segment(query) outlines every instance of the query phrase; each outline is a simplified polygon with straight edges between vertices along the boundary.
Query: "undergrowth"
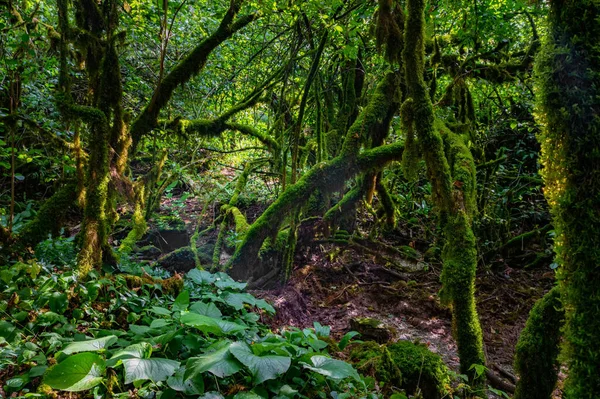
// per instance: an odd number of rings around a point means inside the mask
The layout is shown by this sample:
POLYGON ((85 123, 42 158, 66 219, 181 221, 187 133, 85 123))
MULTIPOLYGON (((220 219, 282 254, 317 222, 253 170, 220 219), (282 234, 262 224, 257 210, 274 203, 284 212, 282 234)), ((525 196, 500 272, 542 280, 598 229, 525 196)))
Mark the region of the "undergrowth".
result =
POLYGON ((332 345, 335 352, 348 343, 349 337, 336 344, 329 337, 329 329, 316 323, 314 329, 288 328, 277 335, 261 322, 262 315, 274 314, 271 304, 244 291, 246 284, 237 282, 224 273, 213 274, 196 268, 183 277, 183 289, 176 296, 167 293, 160 281, 147 275, 138 276, 141 286, 133 288, 131 276, 92 273, 86 281, 78 281, 73 262, 61 255, 61 248, 67 255, 69 242, 62 242, 46 243, 39 249, 40 260, 3 267, 0 272, 0 378, 4 397, 61 397, 80 398, 86 397, 143 398, 244 398, 373 397, 370 386, 348 363, 331 358, 328 351, 332 345))

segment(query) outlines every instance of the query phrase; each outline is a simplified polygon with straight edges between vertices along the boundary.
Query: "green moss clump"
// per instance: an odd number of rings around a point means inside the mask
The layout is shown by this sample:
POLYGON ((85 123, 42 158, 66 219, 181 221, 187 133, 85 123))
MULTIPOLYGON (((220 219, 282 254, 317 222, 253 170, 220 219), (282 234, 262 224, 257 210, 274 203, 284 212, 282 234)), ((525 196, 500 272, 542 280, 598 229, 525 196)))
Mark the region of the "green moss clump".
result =
POLYGON ((402 387, 409 393, 414 393, 418 387, 420 388, 425 399, 439 399, 445 396, 450 383, 449 371, 440 356, 430 351, 426 345, 407 341, 401 341, 387 346, 391 356, 391 358, 396 366, 402 371, 403 381, 402 387))
POLYGON ((382 386, 384 394, 390 394, 393 388, 401 388, 403 379, 401 371, 392 359, 390 353, 385 345, 381 345, 372 341, 368 341, 352 348, 350 355, 350 360, 361 374, 373 377, 382 386))
POLYGON ((535 304, 530 313, 525 327, 521 333, 516 348, 514 368, 520 376, 516 389, 514 399, 550 399, 556 385, 559 365, 558 358, 560 347, 561 329, 564 317, 564 310, 560 301, 560 292, 556 286, 535 304))
POLYGON ((361 373, 373 376, 383 387, 383 394, 388 395, 401 388, 409 395, 415 394, 418 387, 421 391, 424 399, 440 399, 447 395, 450 384, 449 371, 440 356, 430 351, 425 345, 408 341, 401 341, 387 345, 382 345, 369 341, 353 347, 350 354, 350 360, 361 373))

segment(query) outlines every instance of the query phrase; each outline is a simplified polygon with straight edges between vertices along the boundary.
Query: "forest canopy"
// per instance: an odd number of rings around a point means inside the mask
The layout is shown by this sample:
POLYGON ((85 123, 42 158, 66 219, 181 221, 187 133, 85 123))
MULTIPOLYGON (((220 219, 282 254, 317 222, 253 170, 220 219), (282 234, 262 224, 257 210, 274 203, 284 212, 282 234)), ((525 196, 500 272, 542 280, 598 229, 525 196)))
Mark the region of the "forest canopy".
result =
POLYGON ((600 94, 600 13, 598 0, 364 0, 300 1, 251 0, 191 1, 59 0, 54 1, 0 0, 0 397, 286 398, 488 398, 600 398, 600 276, 598 269, 600 230, 600 94))

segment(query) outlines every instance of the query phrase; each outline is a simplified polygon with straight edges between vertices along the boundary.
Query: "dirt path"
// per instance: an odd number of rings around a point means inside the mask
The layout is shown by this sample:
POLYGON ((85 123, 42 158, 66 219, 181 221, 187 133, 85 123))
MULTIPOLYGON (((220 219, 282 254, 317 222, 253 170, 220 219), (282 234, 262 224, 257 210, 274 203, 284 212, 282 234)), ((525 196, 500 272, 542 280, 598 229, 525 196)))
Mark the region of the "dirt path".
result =
MULTIPOLYGON (((256 294, 271 301, 277 309, 276 317, 268 322, 276 329, 286 326, 311 327, 314 321, 331 326, 333 334, 340 336, 350 330, 350 320, 355 317, 371 317, 380 320, 392 328, 396 340, 406 340, 419 341, 428 345, 432 351, 440 354, 451 369, 458 370, 457 348, 451 333, 451 315, 448 309, 441 306, 437 294, 440 288, 439 277, 440 265, 430 265, 427 271, 411 274, 408 279, 401 279, 394 273, 390 273, 367 257, 351 251, 338 255, 333 261, 328 260, 336 248, 320 246, 297 260, 298 266, 288 284, 282 289, 256 292, 256 294)), ((506 269, 499 273, 483 272, 478 276, 477 287, 478 310, 480 314, 488 363, 493 368, 498 366, 511 371, 515 345, 532 306, 551 286, 553 277, 539 270, 514 270, 506 269)))

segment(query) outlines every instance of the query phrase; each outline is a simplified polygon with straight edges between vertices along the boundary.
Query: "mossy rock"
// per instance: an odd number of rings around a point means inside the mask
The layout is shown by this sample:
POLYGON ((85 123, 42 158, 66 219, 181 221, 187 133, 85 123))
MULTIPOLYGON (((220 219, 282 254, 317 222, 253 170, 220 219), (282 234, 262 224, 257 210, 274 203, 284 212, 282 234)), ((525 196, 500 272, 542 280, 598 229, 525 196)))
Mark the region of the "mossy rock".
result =
POLYGON ((157 264, 160 267, 171 272, 186 273, 196 267, 194 254, 191 248, 188 245, 187 247, 183 247, 169 253, 158 259, 157 264))
POLYGON ((391 355, 391 358, 401 371, 403 376, 403 387, 410 394, 416 391, 417 387, 421 389, 424 399, 440 399, 446 394, 446 388, 450 383, 449 370, 439 355, 432 352, 423 344, 406 341, 400 341, 387 347, 391 355))
POLYGON ((403 245, 398 248, 398 251, 404 256, 409 259, 415 260, 419 260, 421 258, 421 254, 415 249, 409 246, 403 245))
POLYGON ((350 320, 350 329, 361 333, 361 338, 383 344, 389 342, 392 338, 393 334, 391 329, 379 320, 372 318, 367 318, 357 317, 350 320))
POLYGON ((353 347, 350 354, 350 360, 362 374, 369 375, 375 378, 378 382, 385 396, 402 388, 408 395, 414 395, 419 387, 424 399, 440 399, 446 396, 446 387, 450 382, 449 371, 440 356, 430 351, 425 345, 408 341, 401 341, 392 344, 382 345, 372 341, 368 341, 353 347))

